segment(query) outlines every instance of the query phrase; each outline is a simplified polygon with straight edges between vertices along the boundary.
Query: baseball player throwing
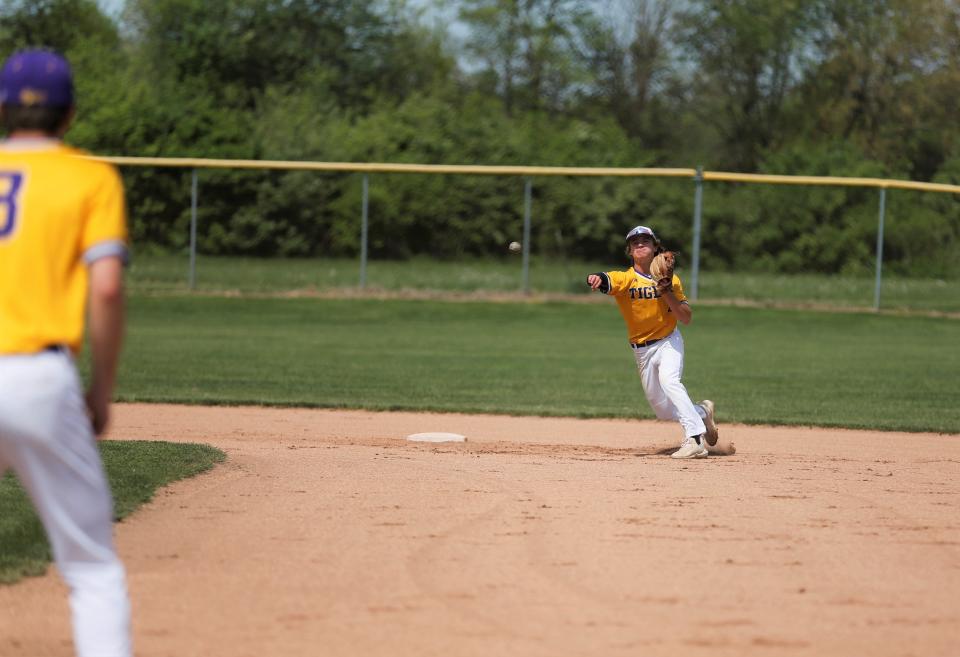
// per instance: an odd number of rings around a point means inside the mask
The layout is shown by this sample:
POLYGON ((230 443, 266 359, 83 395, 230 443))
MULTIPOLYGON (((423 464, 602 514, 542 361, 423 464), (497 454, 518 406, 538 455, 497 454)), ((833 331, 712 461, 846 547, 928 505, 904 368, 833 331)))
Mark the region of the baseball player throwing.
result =
POLYGON ((95 440, 106 426, 124 325, 122 270, 128 252, 123 188, 115 168, 80 157, 81 153, 60 142, 74 114, 72 75, 67 61, 50 51, 31 50, 12 54, 0 71, 0 120, 9 136, 0 143, 0 475, 11 466, 27 492, 47 532, 57 567, 68 586, 76 652, 81 657, 128 657, 131 653, 129 606, 124 569, 115 551, 112 536, 113 503, 95 440), (89 338, 92 354, 92 378, 85 398, 74 363, 83 337, 85 311, 89 316, 89 338))
POLYGON ((628 256, 634 265, 625 271, 598 272, 587 276, 587 283, 593 289, 614 296, 626 323, 630 342, 647 399, 659 419, 680 421, 684 437, 680 447, 671 457, 679 459, 702 458, 708 455, 707 445, 716 445, 718 432, 714 417, 714 403, 707 399, 694 405, 681 381, 684 359, 684 344, 676 323, 690 324, 692 312, 685 296, 680 279, 672 271, 672 254, 667 254, 669 265, 663 277, 658 279, 651 272, 651 265, 663 250, 653 230, 645 226, 636 226, 626 234, 628 256))

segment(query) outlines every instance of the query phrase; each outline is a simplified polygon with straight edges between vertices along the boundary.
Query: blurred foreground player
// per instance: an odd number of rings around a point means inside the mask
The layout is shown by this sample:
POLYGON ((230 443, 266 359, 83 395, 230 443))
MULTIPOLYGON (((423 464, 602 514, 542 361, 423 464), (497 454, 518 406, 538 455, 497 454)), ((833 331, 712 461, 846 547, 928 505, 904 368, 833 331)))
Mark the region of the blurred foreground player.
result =
POLYGON ((28 493, 48 535, 57 567, 68 585, 75 646, 79 657, 127 657, 131 654, 130 609, 123 566, 116 553, 112 537, 113 502, 95 440, 106 428, 124 326, 122 273, 127 254, 125 203, 120 179, 114 167, 89 160, 60 141, 74 115, 72 75, 67 61, 50 51, 32 50, 14 53, 0 69, 0 122, 8 135, 0 144, 0 473, 11 467, 28 493), (74 361, 83 341, 85 314, 89 322, 92 370, 90 387, 84 396, 74 361))

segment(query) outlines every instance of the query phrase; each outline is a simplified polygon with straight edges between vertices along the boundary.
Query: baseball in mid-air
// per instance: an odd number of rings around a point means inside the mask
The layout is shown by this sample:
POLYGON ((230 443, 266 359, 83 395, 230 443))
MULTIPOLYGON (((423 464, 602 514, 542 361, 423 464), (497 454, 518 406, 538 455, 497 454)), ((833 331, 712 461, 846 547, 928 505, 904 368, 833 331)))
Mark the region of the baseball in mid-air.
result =
POLYGON ((508 246, 508 247, 511 252, 518 252, 521 250, 522 246, 520 242, 516 241, 512 241, 508 246))

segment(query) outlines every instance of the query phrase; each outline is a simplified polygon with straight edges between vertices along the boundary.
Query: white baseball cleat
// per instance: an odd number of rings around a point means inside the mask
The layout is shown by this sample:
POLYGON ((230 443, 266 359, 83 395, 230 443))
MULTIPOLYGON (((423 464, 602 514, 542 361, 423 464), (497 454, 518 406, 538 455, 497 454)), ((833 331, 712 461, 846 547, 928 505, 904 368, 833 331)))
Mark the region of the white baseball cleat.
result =
POLYGON ((678 450, 671 455, 671 458, 678 459, 704 458, 708 456, 708 452, 704 443, 704 435, 694 437, 686 437, 678 450))
POLYGON ((698 403, 704 410, 706 414, 704 421, 706 429, 706 443, 710 446, 714 446, 718 443, 719 433, 715 417, 715 404, 710 400, 704 400, 698 403))

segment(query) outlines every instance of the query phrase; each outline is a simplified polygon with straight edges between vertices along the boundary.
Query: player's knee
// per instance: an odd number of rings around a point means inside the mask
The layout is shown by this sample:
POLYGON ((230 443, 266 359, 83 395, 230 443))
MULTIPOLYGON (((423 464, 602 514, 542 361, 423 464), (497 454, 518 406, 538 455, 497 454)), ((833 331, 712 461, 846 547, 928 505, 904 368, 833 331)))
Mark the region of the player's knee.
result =
POLYGON ((662 389, 667 390, 676 390, 681 384, 679 375, 676 373, 671 373, 663 374, 658 378, 662 389))

